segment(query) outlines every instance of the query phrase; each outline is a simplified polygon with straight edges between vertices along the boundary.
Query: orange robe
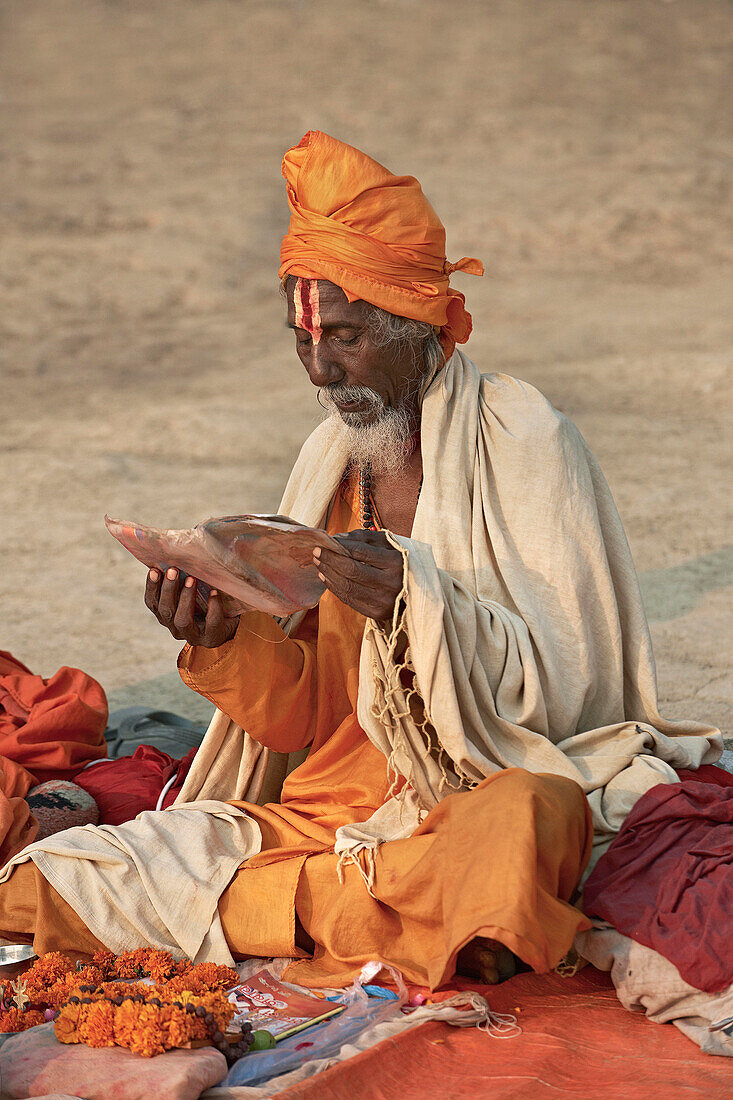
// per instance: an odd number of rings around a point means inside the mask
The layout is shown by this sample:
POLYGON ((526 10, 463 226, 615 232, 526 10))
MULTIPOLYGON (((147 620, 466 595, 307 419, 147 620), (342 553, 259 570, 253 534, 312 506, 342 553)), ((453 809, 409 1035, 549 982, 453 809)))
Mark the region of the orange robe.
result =
MULTIPOLYGON (((327 591, 293 638, 287 638, 271 617, 256 612, 242 617, 236 639, 216 652, 186 647, 179 662, 184 681, 223 710, 256 740, 277 751, 295 752, 310 744, 307 760, 285 779, 280 804, 256 805, 238 803, 259 822, 263 836, 262 852, 244 864, 218 904, 225 934, 234 955, 303 955, 295 946, 295 913, 316 945, 314 958, 293 963, 286 976, 304 985, 335 985, 349 980, 371 957, 393 962, 411 981, 435 986, 453 976, 456 953, 477 934, 501 940, 533 968, 544 971, 557 963, 586 919, 568 902, 587 861, 592 835, 588 805, 578 784, 556 776, 533 776, 517 769, 497 774, 473 791, 450 796, 429 814, 412 838, 381 845, 376 860, 375 899, 368 894, 357 868, 347 865, 340 884, 333 849, 335 831, 340 825, 367 820, 385 801, 390 784, 385 756, 368 740, 356 716, 360 649, 366 620, 327 591)), ((333 534, 361 527, 352 485, 344 482, 331 510, 326 529, 333 534)))
MULTIPOLYGON (((298 957, 285 974, 291 980, 313 987, 344 984, 374 957, 399 967, 408 980, 434 988, 453 976, 457 952, 477 935, 500 940, 537 971, 552 968, 569 948, 576 931, 589 923, 569 902, 590 853, 592 830, 588 805, 580 787, 569 779, 512 769, 495 774, 472 791, 451 795, 431 811, 411 838, 380 846, 372 898, 355 866, 347 865, 340 883, 333 846, 338 826, 367 820, 385 800, 390 784, 385 756, 367 739, 356 718, 359 655, 365 619, 327 592, 290 639, 267 614, 243 615, 235 640, 217 650, 185 647, 179 663, 183 680, 214 703, 263 744, 277 751, 294 752, 311 745, 306 761, 285 779, 280 804, 237 803, 256 819, 262 831, 262 852, 244 863, 219 901, 219 914, 234 957, 282 955, 298 957), (312 959, 295 945, 296 915, 316 946, 312 959)), ((62 949, 65 937, 79 953, 96 950, 96 940, 32 864, 24 864, 0 888, 0 935, 33 940, 37 950, 62 949)), ((326 525, 331 534, 360 526, 350 486, 343 485, 326 525)))

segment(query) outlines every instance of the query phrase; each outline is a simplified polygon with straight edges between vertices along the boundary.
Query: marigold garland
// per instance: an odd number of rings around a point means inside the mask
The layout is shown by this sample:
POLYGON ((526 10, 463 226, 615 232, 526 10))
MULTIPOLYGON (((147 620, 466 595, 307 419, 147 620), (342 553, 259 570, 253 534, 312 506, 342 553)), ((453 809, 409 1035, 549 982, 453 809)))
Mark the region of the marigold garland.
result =
MULTIPOLYGON (((10 982, 0 982, 0 1033, 22 1031, 50 1019, 83 986, 99 989, 106 983, 115 982, 113 996, 139 998, 126 1004, 134 1005, 134 1010, 126 1009, 117 1023, 117 1013, 113 1013, 115 1024, 126 1041, 107 1043, 112 1013, 106 1008, 96 1008, 88 1022, 84 1013, 83 1038, 65 1041, 86 1041, 91 1045, 130 1045, 138 1014, 149 1019, 150 1013, 140 1013, 141 1002, 154 997, 169 1005, 175 1000, 184 1001, 197 996, 204 999, 210 994, 218 994, 238 983, 238 975, 232 968, 209 963, 194 965, 189 959, 176 960, 167 952, 154 949, 139 949, 116 956, 108 951, 97 951, 89 965, 76 963, 59 952, 50 952, 40 957, 24 975, 30 1002, 23 1013, 13 1006, 10 982), (123 985, 125 979, 135 979, 148 978, 147 985, 123 985), (140 995, 144 988, 147 998, 140 995)), ((161 1020, 166 1034, 160 1043, 161 1051, 181 1043, 170 1040, 181 1039, 189 1030, 174 1013, 161 1020)), ((143 1042, 146 1050, 151 1042, 143 1042)), ((223 1004, 227 998, 218 998, 223 1004)))
POLYGON ((188 991, 177 993, 162 986, 131 986, 120 982, 98 987, 77 985, 66 1004, 62 1005, 55 1022, 55 1035, 61 1043, 83 1043, 96 1048, 116 1046, 126 1047, 133 1053, 150 1057, 175 1048, 211 1042, 232 1062, 250 1050, 252 1043, 252 1027, 248 1024, 243 1025, 239 1042, 228 1041, 226 1031, 235 1013, 234 1007, 222 992, 210 992, 199 996, 188 991))

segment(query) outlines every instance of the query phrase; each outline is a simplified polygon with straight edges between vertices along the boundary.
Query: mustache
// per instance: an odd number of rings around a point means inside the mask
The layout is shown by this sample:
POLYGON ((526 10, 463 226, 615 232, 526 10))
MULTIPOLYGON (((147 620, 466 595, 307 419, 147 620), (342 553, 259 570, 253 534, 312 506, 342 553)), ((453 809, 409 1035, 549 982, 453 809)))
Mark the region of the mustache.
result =
POLYGON ((355 403, 361 403, 376 411, 384 409, 385 404, 381 396, 368 387, 356 384, 343 382, 329 384, 320 390, 327 404, 333 406, 337 401, 344 404, 355 403))

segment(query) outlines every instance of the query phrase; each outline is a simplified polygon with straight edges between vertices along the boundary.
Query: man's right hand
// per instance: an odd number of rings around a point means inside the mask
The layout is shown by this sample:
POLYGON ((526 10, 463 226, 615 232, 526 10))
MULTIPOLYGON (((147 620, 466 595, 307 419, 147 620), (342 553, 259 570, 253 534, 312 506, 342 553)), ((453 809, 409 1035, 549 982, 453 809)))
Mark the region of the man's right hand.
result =
POLYGON ((191 646, 202 646, 208 648, 216 648, 233 638, 239 621, 238 617, 229 618, 224 616, 221 597, 215 589, 210 591, 205 616, 197 605, 196 600, 197 584, 194 578, 188 576, 182 585, 179 571, 170 567, 164 575, 158 569, 150 569, 147 577, 144 602, 160 623, 168 629, 175 639, 187 641, 191 646))

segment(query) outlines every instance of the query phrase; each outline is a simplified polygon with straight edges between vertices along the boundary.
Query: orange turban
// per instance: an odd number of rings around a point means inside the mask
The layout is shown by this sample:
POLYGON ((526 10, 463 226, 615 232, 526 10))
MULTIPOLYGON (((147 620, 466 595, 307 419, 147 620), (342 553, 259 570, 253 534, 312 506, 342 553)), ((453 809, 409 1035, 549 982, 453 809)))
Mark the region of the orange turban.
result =
POLYGON ((280 279, 287 275, 328 280, 342 288, 349 301, 363 300, 400 316, 429 323, 441 330, 441 342, 447 354, 470 337, 472 325, 463 294, 449 287, 449 276, 454 270, 483 275, 483 266, 477 259, 463 258, 453 265, 445 260, 445 230, 414 177, 395 175, 360 151, 318 131, 310 131, 284 155, 282 167, 291 214, 289 229, 281 245, 280 279))

